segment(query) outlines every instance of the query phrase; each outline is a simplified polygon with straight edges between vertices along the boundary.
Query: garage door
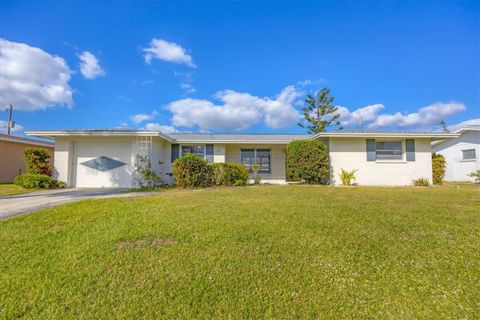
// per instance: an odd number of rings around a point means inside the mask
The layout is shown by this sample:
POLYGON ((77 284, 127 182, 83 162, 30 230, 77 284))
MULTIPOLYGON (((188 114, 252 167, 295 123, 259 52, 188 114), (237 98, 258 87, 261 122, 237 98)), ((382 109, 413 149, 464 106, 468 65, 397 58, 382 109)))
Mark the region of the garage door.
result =
POLYGON ((75 168, 74 177, 74 186, 79 187, 131 187, 133 182, 131 163, 132 146, 131 142, 114 142, 110 141, 106 142, 92 142, 88 141, 80 142, 76 141, 75 146, 73 167, 75 168))

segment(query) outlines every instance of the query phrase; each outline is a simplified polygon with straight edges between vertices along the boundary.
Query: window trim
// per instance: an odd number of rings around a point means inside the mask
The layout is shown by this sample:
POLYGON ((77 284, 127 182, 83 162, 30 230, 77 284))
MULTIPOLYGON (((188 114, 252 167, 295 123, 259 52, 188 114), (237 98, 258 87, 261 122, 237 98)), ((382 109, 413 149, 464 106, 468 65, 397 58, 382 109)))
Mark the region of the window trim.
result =
POLYGON ((406 162, 406 146, 405 139, 375 139, 375 162, 377 163, 390 162, 388 163, 397 162, 402 162, 400 163, 406 162), (402 155, 401 153, 401 158, 395 159, 378 159, 377 148, 377 143, 380 142, 400 142, 401 144, 401 149, 402 155))
MULTIPOLYGON (((267 151, 269 152, 268 163, 268 171, 264 171, 260 168, 259 173, 266 174, 271 174, 272 170, 272 149, 270 148, 240 148, 240 164, 245 165, 242 161, 242 152, 245 151, 249 151, 253 150, 254 154, 253 159, 253 163, 258 163, 257 152, 259 150, 263 151, 267 151)), ((251 174, 252 173, 252 169, 247 167, 247 168, 251 174)))
MULTIPOLYGON (((180 144, 179 151, 179 157, 182 157, 184 155, 183 151, 183 147, 195 147, 202 146, 203 148, 203 155, 202 159, 206 160, 206 144, 180 144)), ((187 154, 186 152, 185 154, 187 154)))
POLYGON ((469 162, 470 161, 476 161, 477 157, 477 153, 475 148, 472 148, 468 149, 462 149, 462 151, 461 149, 462 155, 461 161, 469 162), (465 154, 464 152, 466 151, 473 151, 474 155, 474 157, 472 158, 467 158, 467 160, 464 156, 465 154))

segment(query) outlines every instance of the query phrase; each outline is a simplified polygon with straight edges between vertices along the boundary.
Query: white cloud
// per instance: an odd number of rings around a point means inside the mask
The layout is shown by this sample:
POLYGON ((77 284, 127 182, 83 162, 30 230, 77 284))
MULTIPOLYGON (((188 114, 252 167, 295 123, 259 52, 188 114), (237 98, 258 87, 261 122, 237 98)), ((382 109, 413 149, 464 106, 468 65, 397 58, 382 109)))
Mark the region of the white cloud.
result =
POLYGON ((196 68, 192 58, 183 47, 175 43, 166 41, 161 39, 154 39, 150 43, 150 47, 143 49, 145 53, 143 57, 147 63, 151 63, 152 59, 158 59, 174 63, 183 64, 187 65, 193 68, 196 68))
POLYGON ((0 96, 4 103, 12 103, 15 110, 31 111, 36 110, 41 110, 51 107, 61 105, 73 106, 72 91, 69 82, 72 72, 63 58, 48 53, 39 48, 33 47, 26 44, 13 42, 0 38, 0 96))
POLYGON ((402 128, 411 127, 423 127, 437 124, 448 117, 452 115, 465 110, 466 108, 463 103, 453 102, 449 102, 447 103, 435 103, 419 109, 418 112, 403 114, 399 112, 392 114, 380 114, 373 122, 368 125, 369 128, 390 127, 398 127, 402 128))
POLYGON ((454 125, 448 126, 448 129, 451 131, 455 131, 465 126, 480 126, 480 118, 475 118, 477 119, 471 119, 464 121, 461 122, 454 125))
POLYGON ((197 90, 196 89, 193 85, 189 83, 184 82, 180 84, 181 89, 185 91, 185 93, 190 94, 188 93, 193 93, 197 90))
POLYGON ((97 58, 91 53, 87 51, 83 51, 79 56, 80 61, 80 71, 83 76, 88 79, 93 79, 97 77, 104 76, 105 72, 101 67, 97 58))
POLYGON ((131 116, 131 120, 135 123, 141 123, 141 122, 153 120, 158 114, 158 112, 156 111, 154 111, 150 114, 137 114, 133 116, 131 116))
POLYGON ((158 131, 162 132, 163 133, 174 133, 179 132, 175 127, 166 125, 162 125, 158 123, 147 123, 144 128, 145 130, 158 131))
POLYGON ((370 105, 351 111, 347 108, 342 106, 337 107, 340 115, 340 120, 343 126, 360 127, 373 129, 393 127, 394 128, 416 128, 431 129, 430 126, 437 126, 442 120, 446 120, 449 116, 453 115, 466 109, 464 104, 456 102, 449 102, 445 103, 435 103, 419 109, 417 112, 405 114, 398 112, 393 114, 385 113, 379 113, 386 107, 382 104, 376 104, 370 105))
POLYGON ((300 119, 300 114, 293 106, 294 102, 302 93, 293 86, 288 86, 283 90, 273 99, 266 97, 262 98, 246 93, 242 93, 231 90, 226 90, 218 92, 214 97, 222 103, 217 105, 208 100, 187 98, 171 102, 167 107, 173 114, 172 122, 175 126, 191 128, 198 126, 199 130, 240 130, 248 128, 257 123, 263 121, 267 127, 276 129, 295 124, 300 119))
POLYGON ((369 105, 355 110, 351 112, 346 108, 338 105, 338 112, 340 115, 340 120, 342 125, 345 126, 358 125, 371 122, 375 120, 378 115, 379 111, 386 107, 382 104, 372 104, 374 105, 369 105))
MULTIPOLYGON (((24 131, 24 127, 21 125, 17 123, 15 123, 15 127, 11 128, 11 133, 15 133, 22 132, 24 131)), ((0 120, 0 132, 3 133, 7 133, 8 123, 7 121, 0 120)))

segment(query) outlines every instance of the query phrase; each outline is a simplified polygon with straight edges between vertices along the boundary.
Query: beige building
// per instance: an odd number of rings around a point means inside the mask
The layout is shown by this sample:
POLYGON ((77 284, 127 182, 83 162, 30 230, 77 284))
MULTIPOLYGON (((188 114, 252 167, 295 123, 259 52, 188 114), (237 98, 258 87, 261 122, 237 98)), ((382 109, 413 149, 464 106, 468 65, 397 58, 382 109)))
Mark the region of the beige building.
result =
POLYGON ((4 134, 0 134, 0 183, 9 183, 13 182, 14 178, 25 171, 24 160, 24 150, 28 148, 38 148, 47 150, 51 157, 51 162, 53 166, 54 161, 53 157, 54 153, 54 145, 53 143, 19 137, 4 134))
POLYGON ((72 187, 136 187, 136 178, 133 168, 137 154, 149 155, 155 172, 166 182, 172 185, 172 164, 174 160, 186 153, 195 153, 209 162, 233 162, 242 164, 249 168, 255 163, 260 164, 260 174, 264 183, 286 183, 285 152, 288 143, 295 140, 318 139, 326 143, 330 155, 331 171, 330 183, 336 185, 340 184, 339 176, 341 169, 349 170, 358 169, 356 182, 360 185, 411 185, 414 179, 425 178, 432 182, 431 142, 436 140, 456 138, 458 134, 418 132, 337 131, 333 132, 323 132, 316 135, 290 134, 227 134, 193 133, 163 133, 156 131, 115 129, 105 130, 30 131, 26 134, 55 139, 55 172, 57 178, 72 187))

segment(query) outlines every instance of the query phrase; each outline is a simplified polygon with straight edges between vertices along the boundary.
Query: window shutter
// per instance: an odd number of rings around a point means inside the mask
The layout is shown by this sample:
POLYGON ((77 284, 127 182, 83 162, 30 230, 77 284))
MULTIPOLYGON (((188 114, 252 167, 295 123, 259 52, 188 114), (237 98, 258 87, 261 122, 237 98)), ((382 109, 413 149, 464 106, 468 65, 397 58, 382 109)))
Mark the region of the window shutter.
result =
POLYGON ((206 144, 206 159, 208 162, 213 163, 214 161, 214 156, 213 158, 214 150, 214 145, 212 144, 206 144))
POLYGON ((179 156, 179 145, 177 144, 172 144, 171 147, 171 162, 173 163, 179 156))
POLYGON ((375 161, 376 159, 376 147, 375 140, 373 139, 367 139, 366 142, 367 160, 368 161, 375 161))
POLYGON ((405 140, 406 146, 406 160, 409 161, 415 161, 415 140, 413 139, 407 139, 405 140))

